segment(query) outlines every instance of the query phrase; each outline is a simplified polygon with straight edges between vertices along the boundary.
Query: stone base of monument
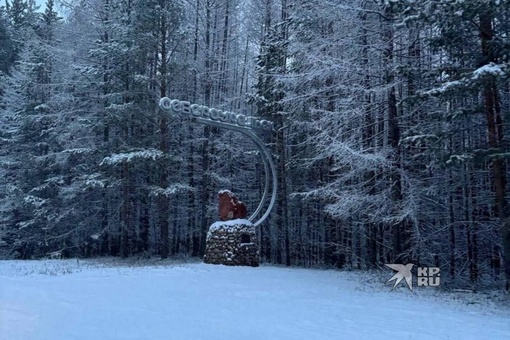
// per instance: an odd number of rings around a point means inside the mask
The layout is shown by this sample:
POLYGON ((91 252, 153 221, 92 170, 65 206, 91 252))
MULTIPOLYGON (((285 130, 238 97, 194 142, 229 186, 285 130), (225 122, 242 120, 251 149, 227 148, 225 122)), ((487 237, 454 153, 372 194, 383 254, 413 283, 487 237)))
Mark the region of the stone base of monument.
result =
POLYGON ((240 266, 259 266, 259 249, 256 235, 255 228, 250 221, 243 219, 237 219, 235 220, 215 222, 209 229, 207 236, 205 253, 204 258, 204 263, 240 266))

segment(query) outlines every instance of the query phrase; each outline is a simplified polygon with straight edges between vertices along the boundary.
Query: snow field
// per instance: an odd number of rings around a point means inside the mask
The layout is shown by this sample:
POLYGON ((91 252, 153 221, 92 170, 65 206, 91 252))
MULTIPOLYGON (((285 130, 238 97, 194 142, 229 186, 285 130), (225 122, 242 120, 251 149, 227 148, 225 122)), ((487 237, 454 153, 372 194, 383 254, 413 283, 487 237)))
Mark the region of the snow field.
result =
POLYGON ((232 339, 357 339, 361 340, 388 339, 419 339, 510 340, 510 309, 488 303, 467 304, 465 300, 446 301, 426 293, 408 292, 407 288, 391 292, 391 286, 384 286, 384 282, 368 282, 356 273, 263 266, 258 268, 217 266, 198 263, 171 264, 133 267, 100 265, 95 262, 68 260, 50 261, 0 261, 0 339, 8 340, 163 339, 167 340, 232 339))

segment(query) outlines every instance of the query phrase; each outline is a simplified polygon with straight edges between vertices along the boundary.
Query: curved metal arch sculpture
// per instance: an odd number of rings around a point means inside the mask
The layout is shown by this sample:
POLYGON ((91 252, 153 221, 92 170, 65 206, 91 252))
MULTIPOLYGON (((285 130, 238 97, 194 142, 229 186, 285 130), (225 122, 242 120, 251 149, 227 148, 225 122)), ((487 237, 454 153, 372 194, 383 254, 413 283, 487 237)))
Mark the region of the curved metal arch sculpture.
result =
POLYGON ((260 138, 253 132, 257 130, 273 131, 274 127, 272 122, 265 120, 260 120, 253 117, 247 117, 244 115, 216 109, 184 101, 162 97, 159 102, 159 106, 163 111, 190 118, 194 121, 201 124, 227 129, 239 132, 249 137, 255 144, 259 150, 263 160, 265 176, 265 185, 263 194, 260 202, 256 210, 248 219, 255 226, 259 226, 269 215, 276 201, 277 183, 277 177, 276 168, 269 152, 260 138), (272 175, 272 190, 270 203, 263 215, 255 223, 253 221, 263 208, 264 204, 267 200, 270 185, 269 170, 272 175))

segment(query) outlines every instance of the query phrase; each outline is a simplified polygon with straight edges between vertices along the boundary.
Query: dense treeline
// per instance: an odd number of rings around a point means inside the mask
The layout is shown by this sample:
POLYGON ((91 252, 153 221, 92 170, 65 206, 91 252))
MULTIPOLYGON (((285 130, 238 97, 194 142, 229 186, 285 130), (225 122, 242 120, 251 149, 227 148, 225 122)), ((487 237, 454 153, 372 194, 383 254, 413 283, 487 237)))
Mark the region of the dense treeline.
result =
POLYGON ((39 11, 33 0, 10 0, 0 10, 0 240, 2 257, 35 258, 57 253, 67 256, 136 256, 203 255, 207 227, 217 219, 216 194, 220 189, 232 189, 253 212, 263 189, 263 170, 255 147, 238 135, 166 115, 156 108, 159 97, 166 96, 272 120, 278 129, 261 136, 272 150, 279 174, 278 195, 275 210, 259 230, 262 261, 291 265, 367 269, 387 263, 408 263, 439 266, 448 285, 501 285, 510 274, 510 208, 508 203, 510 142, 510 2, 506 0, 399 0, 387 1, 365 0, 83 0, 70 2, 47 0, 44 11, 39 11))

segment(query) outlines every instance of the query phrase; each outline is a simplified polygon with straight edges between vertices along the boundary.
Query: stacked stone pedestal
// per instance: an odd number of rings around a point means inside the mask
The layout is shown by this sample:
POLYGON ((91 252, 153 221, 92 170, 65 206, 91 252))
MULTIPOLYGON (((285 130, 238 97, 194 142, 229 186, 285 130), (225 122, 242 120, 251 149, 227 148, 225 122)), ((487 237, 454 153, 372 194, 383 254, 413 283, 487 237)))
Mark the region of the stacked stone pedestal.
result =
POLYGON ((242 219, 236 220, 217 222, 210 226, 207 236, 205 253, 204 258, 204 263, 240 266, 259 266, 259 249, 256 235, 255 228, 250 221, 242 219))

